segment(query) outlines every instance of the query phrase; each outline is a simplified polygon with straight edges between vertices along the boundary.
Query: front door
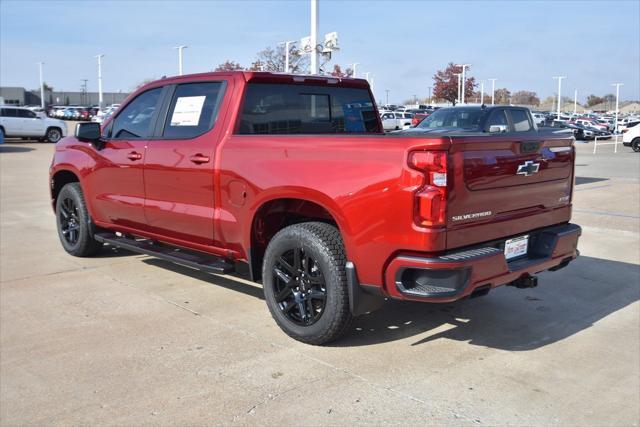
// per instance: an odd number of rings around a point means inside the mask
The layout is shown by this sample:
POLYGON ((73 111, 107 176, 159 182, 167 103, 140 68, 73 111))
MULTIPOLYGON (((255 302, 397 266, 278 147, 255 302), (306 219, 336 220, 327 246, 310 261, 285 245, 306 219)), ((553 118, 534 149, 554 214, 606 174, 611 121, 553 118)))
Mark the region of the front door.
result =
POLYGON ((87 193, 92 195, 91 204, 95 220, 141 230, 146 228, 146 219, 144 213, 144 183, 143 170, 147 143, 153 127, 161 101, 162 88, 154 88, 142 93, 128 103, 124 107, 103 131, 105 142, 103 147, 94 153, 95 164, 94 171, 87 176, 87 184, 92 190, 87 193))
POLYGON ((41 137, 45 136, 46 130, 45 125, 45 121, 34 112, 30 110, 26 109, 18 109, 18 116, 21 118, 22 134, 26 136, 36 136, 41 137))
POLYGON ((154 139, 149 141, 146 152, 144 176, 146 198, 145 203, 145 212, 150 231, 179 240, 208 245, 212 244, 214 237, 213 225, 214 217, 214 157, 220 134, 220 118, 218 114, 225 89, 231 82, 223 81, 203 81, 175 85, 168 88, 167 97, 157 124, 154 139))

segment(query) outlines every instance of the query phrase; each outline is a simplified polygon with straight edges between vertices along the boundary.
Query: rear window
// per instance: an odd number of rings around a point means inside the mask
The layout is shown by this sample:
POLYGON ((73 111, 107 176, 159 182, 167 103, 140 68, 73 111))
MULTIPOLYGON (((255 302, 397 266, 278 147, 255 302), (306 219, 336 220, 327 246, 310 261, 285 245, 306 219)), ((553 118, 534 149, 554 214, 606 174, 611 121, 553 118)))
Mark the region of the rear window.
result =
POLYGON ((302 85, 252 83, 247 86, 239 129, 239 134, 324 134, 347 133, 379 133, 380 131, 374 104, 367 89, 302 85))
POLYGON ((481 119, 485 115, 485 110, 481 109, 448 108, 438 110, 423 120, 417 127, 423 129, 447 128, 452 129, 460 129, 471 130, 479 128, 481 119))

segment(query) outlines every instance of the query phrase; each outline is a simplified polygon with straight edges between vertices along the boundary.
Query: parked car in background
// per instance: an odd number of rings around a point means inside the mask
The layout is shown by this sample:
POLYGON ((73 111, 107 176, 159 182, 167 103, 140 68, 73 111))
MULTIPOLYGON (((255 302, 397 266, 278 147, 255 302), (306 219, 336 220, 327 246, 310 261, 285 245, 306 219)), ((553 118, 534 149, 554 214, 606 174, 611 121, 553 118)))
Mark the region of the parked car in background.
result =
POLYGON ((640 152, 640 125, 638 124, 626 129, 623 135, 623 145, 627 147, 631 147, 635 152, 640 152))
POLYGON ((66 124, 60 120, 39 116, 35 112, 23 107, 18 107, 2 106, 0 109, 0 126, 5 137, 21 137, 36 138, 42 141, 47 140, 54 143, 58 142, 62 137, 66 136, 66 124))
POLYGON ((545 124, 546 120, 546 116, 542 113, 531 112, 533 113, 531 113, 534 123, 539 126, 543 126, 545 124))
POLYGON ((98 123, 102 123, 116 111, 119 104, 113 104, 117 106, 111 106, 101 111, 98 111, 91 119, 92 122, 98 123))
POLYGON ((411 122, 411 126, 414 127, 418 125, 418 124, 432 113, 432 110, 422 109, 418 109, 420 110, 412 110, 411 113, 413 113, 413 117, 411 122))
POLYGON ((608 126, 597 122, 597 120, 592 118, 585 117, 581 117, 572 121, 571 123, 574 124, 580 125, 585 127, 592 128, 602 131, 607 131, 609 130, 608 126))
POLYGON ((412 122, 413 114, 408 112, 396 111, 391 112, 386 112, 381 115, 381 119, 384 131, 401 130, 411 126, 412 122))

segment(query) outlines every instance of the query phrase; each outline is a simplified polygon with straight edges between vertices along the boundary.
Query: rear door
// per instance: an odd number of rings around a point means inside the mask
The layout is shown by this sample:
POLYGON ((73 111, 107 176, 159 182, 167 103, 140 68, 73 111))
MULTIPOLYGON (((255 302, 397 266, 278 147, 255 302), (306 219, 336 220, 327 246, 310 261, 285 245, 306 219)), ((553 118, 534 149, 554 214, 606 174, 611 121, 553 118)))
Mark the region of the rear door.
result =
POLYGON ((214 212, 215 190, 214 179, 215 151, 222 134, 221 106, 225 93, 231 90, 232 80, 218 79, 214 81, 201 81, 170 86, 154 134, 154 138, 148 143, 144 170, 145 194, 145 213, 150 231, 179 240, 208 245, 213 244, 214 234, 214 212))
POLYGON ((21 118, 18 117, 17 108, 6 107, 1 109, 0 110, 0 114, 2 118, 2 125, 4 128, 5 136, 22 136, 22 123, 21 118))
POLYGON ((498 109, 493 111, 487 122, 487 126, 507 123, 508 129, 507 133, 464 137, 453 137, 450 158, 452 175, 447 204, 447 248, 453 248, 483 242, 559 222, 555 216, 548 213, 569 206, 572 192, 574 151, 572 134, 559 134, 535 129, 527 111, 522 109, 498 109))

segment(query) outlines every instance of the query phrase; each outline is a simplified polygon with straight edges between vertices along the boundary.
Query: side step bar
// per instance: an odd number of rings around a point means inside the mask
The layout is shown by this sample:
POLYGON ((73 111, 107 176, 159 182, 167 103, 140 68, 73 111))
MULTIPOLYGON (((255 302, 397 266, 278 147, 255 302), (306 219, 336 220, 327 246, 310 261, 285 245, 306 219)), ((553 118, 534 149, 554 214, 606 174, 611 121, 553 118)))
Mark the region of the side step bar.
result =
POLYGON ((97 233, 93 236, 97 241, 134 252, 152 256, 182 265, 217 274, 228 274, 234 272, 235 268, 233 264, 213 255, 201 254, 194 251, 190 251, 167 245, 154 244, 152 240, 137 240, 133 238, 122 236, 118 236, 112 233, 97 233))

